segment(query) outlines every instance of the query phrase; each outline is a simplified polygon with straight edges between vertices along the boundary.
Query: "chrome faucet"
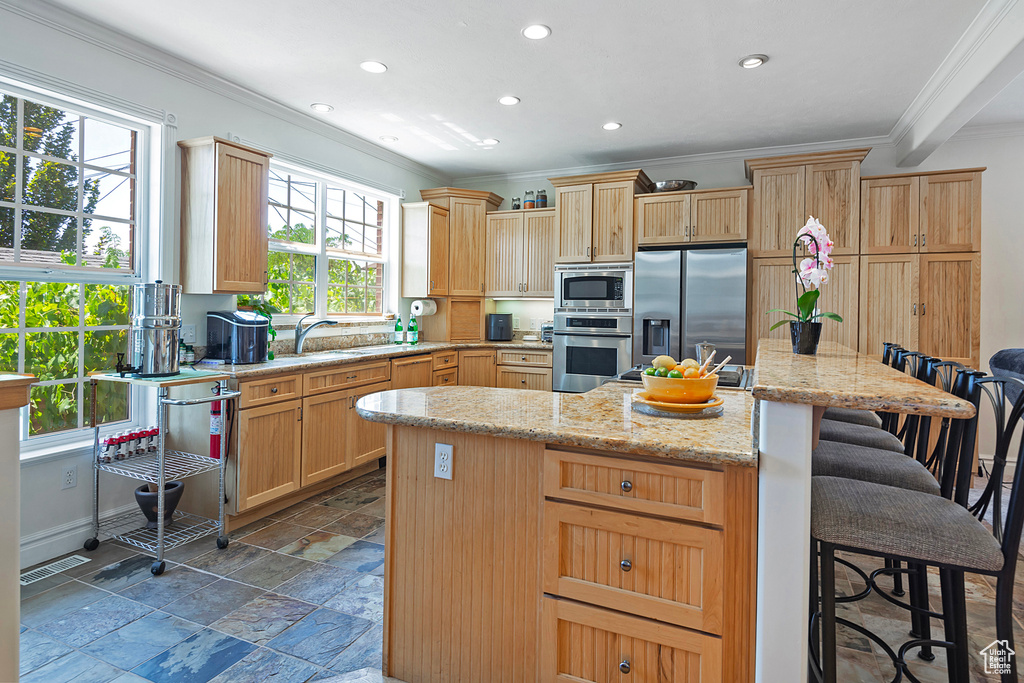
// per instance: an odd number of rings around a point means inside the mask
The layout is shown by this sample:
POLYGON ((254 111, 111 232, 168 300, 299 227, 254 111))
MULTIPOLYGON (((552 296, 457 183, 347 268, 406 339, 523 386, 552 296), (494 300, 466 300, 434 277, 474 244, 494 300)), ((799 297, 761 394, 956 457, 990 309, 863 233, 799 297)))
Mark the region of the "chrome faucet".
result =
POLYGON ((314 322, 304 329, 302 324, 305 319, 313 315, 312 313, 301 318, 296 325, 295 330, 295 335, 296 347, 295 352, 297 356, 302 353, 305 339, 309 332, 315 328, 320 326, 327 325, 333 326, 338 324, 338 321, 328 320, 322 320, 314 322))

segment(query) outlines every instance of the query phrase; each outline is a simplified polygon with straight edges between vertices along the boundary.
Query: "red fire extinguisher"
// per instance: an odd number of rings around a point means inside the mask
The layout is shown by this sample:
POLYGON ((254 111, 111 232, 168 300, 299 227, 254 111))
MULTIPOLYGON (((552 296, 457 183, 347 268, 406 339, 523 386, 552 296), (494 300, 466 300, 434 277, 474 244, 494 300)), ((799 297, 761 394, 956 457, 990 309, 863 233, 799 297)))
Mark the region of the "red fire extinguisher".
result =
MULTIPOLYGON (((210 457, 218 460, 221 456, 220 445, 221 447, 221 433, 223 425, 221 406, 222 401, 213 401, 211 404, 210 417, 210 457)), ((213 392, 216 396, 220 394, 220 388, 218 386, 213 388, 213 392)))

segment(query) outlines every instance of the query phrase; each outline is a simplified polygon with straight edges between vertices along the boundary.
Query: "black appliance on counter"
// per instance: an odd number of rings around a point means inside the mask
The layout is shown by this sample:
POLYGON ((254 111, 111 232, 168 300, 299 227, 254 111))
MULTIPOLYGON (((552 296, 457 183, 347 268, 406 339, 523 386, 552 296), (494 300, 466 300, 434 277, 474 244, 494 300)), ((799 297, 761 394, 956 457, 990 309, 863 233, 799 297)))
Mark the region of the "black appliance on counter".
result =
POLYGON ((513 339, 512 314, 499 314, 493 313, 487 315, 487 341, 510 341, 513 339))
POLYGON ((248 311, 216 311, 207 313, 207 345, 206 358, 218 360, 233 364, 249 364, 262 362, 267 359, 268 345, 269 319, 257 313, 248 311))

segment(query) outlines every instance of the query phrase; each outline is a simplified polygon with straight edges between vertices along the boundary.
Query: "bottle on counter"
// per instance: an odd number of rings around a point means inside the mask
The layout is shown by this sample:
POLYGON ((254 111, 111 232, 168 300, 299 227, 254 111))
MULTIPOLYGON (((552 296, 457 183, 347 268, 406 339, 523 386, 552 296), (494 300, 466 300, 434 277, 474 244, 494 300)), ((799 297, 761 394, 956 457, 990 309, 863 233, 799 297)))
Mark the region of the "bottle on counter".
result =
POLYGON ((195 362, 195 354, 194 349, 192 345, 186 345, 185 360, 185 364, 191 364, 195 362))
POLYGON ((396 322, 394 332, 393 343, 398 344, 403 344, 403 333, 402 320, 400 315, 396 315, 396 322))
POLYGON ((536 208, 547 208, 547 199, 546 190, 537 190, 536 199, 536 208))
POLYGON ((178 354, 178 358, 179 364, 185 363, 186 355, 186 345, 183 340, 179 340, 178 354))
POLYGON ((535 208, 535 196, 533 190, 528 190, 524 192, 523 203, 523 209, 531 209, 535 208))
POLYGON ((418 343, 418 327, 415 316, 411 315, 409 322, 407 336, 407 340, 409 344, 414 345, 418 343))

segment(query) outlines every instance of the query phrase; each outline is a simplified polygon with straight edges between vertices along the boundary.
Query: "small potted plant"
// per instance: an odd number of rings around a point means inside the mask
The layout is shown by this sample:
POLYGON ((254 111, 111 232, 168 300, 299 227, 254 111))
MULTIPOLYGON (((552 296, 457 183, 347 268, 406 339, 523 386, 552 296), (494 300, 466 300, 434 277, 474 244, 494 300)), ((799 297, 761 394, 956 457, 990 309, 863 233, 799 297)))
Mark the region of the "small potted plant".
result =
POLYGON ((779 309, 772 309, 766 313, 780 312, 792 317, 792 321, 782 320, 774 323, 769 330, 774 330, 789 321, 793 352, 799 354, 815 354, 821 333, 821 319, 826 318, 842 323, 842 317, 835 313, 818 311, 817 306, 821 287, 829 282, 829 272, 835 265, 830 255, 834 245, 826 230, 818 220, 811 215, 806 224, 798 232, 793 244, 792 258, 797 304, 797 313, 779 309), (797 263, 797 250, 803 247, 803 254, 810 254, 797 263))

